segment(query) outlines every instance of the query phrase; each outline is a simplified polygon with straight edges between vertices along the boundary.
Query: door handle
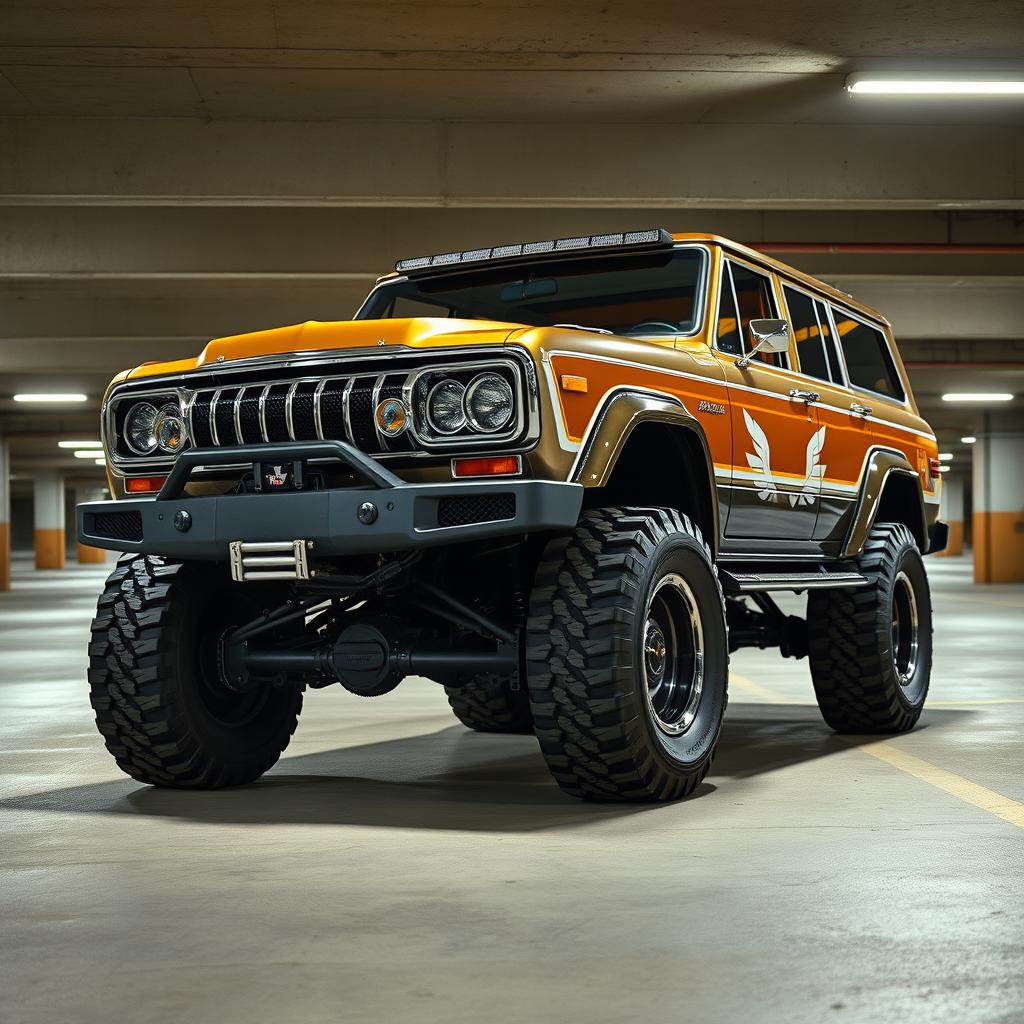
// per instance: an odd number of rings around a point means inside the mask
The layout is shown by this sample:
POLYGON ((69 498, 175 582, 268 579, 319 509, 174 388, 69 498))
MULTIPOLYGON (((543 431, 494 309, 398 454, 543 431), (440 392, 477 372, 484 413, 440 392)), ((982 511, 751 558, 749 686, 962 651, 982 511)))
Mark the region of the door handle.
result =
POLYGON ((872 414, 872 407, 856 402, 851 402, 849 407, 852 413, 855 415, 866 417, 872 414))
POLYGON ((807 403, 817 402, 820 397, 819 393, 809 390, 793 388, 789 390, 789 396, 791 400, 800 401, 807 403))

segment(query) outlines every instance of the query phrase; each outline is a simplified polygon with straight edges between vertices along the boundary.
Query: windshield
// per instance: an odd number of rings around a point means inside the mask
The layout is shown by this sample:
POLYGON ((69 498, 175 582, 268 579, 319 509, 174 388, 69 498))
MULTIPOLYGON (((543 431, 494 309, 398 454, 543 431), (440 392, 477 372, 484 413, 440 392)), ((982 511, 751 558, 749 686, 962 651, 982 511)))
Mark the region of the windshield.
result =
POLYGON ((642 255, 622 255, 576 259, 559 259, 511 267, 489 266, 433 277, 395 281, 376 288, 356 315, 356 319, 435 317, 489 320, 533 326, 569 325, 606 330, 618 335, 676 335, 693 333, 700 310, 705 257, 702 249, 683 248, 642 255))

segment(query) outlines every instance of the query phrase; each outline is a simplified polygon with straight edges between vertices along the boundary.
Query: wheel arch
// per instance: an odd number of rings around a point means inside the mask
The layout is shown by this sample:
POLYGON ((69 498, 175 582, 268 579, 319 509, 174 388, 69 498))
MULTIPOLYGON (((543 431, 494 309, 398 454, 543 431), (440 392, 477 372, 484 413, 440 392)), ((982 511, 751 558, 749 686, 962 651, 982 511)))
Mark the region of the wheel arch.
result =
POLYGON ((903 523, 910 530, 922 554, 928 551, 928 533, 925 509, 920 479, 904 453, 899 450, 879 447, 874 449, 869 456, 861 484, 853 521, 843 546, 842 555, 847 558, 859 555, 863 549, 870 531, 876 522, 903 523))
POLYGON ((585 486, 584 507, 603 505, 648 505, 673 508, 692 517, 714 554, 718 554, 719 514, 713 465, 703 428, 678 398, 661 393, 625 387, 610 394, 595 415, 569 479, 585 486), (679 472, 666 472, 666 461, 679 468, 679 472))

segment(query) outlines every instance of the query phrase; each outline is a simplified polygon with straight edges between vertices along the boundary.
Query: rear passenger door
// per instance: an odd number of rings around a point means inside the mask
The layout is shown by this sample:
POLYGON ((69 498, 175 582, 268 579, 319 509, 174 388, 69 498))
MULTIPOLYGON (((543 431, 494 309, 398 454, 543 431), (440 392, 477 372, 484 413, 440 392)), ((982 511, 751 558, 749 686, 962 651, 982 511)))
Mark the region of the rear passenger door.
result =
POLYGON ((873 440, 867 419, 851 410, 852 395, 845 382, 844 367, 829 306, 820 298, 792 282, 784 281, 782 290, 794 343, 797 374, 805 379, 801 386, 817 394, 816 404, 820 441, 818 470, 820 477, 819 501, 813 535, 816 540, 824 541, 842 539, 848 527, 856 500, 863 463, 873 440))
POLYGON ((731 501, 725 532, 727 538, 809 540, 814 532, 819 484, 814 451, 817 426, 813 402, 800 395, 802 381, 790 371, 788 355, 757 355, 744 367, 735 364, 751 347, 749 324, 752 319, 777 317, 780 313, 772 274, 732 257, 721 259, 716 345, 730 391, 732 436, 731 501))

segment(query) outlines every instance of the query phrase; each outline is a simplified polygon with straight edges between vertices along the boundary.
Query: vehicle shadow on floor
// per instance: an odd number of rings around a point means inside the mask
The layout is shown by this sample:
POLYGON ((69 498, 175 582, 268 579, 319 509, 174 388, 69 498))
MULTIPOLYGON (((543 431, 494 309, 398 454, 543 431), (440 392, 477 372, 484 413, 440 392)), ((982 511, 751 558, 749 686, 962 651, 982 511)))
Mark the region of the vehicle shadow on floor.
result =
MULTIPOLYGON (((0 809, 96 814, 140 815, 219 825, 288 824, 357 826, 474 831, 521 832, 581 827, 636 814, 669 813, 675 805, 605 804, 577 801, 561 793, 549 775, 533 737, 477 734, 455 726, 424 734, 288 757, 257 784, 226 791, 187 792, 141 787, 130 780, 84 785, 0 801, 0 809)), ((700 799, 733 782, 827 756, 878 737, 837 737, 826 728, 815 706, 738 704, 730 708, 713 771, 689 800, 700 799)), ((929 727, 941 726, 970 712, 940 710, 928 714, 929 727)))

